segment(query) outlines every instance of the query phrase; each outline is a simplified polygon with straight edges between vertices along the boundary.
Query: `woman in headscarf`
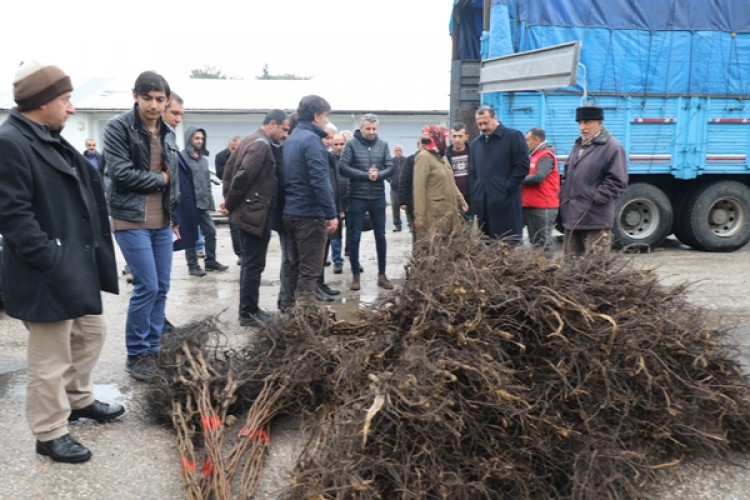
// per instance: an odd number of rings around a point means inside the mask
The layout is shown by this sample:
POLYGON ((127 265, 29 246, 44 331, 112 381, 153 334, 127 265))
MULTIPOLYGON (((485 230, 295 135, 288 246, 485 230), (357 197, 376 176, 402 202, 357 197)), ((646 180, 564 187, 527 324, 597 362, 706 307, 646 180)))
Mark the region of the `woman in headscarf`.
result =
POLYGON ((424 148, 416 157, 413 180, 414 214, 414 223, 417 241, 428 235, 431 230, 439 229, 443 231, 448 231, 465 224, 460 214, 468 210, 467 203, 456 186, 451 167, 445 156, 447 145, 448 129, 440 125, 424 126, 421 141, 424 148))

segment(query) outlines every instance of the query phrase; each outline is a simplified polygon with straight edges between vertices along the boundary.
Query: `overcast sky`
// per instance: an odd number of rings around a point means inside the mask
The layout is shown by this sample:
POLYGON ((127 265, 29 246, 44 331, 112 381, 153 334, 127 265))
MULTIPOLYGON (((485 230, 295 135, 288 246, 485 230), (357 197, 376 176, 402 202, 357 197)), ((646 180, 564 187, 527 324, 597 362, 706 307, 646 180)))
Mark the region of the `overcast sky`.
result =
POLYGON ((272 74, 292 73, 324 80, 335 78, 361 85, 364 91, 376 91, 379 82, 397 79, 408 85, 438 85, 448 89, 451 51, 449 23, 453 0, 296 0, 250 1, 210 0, 206 2, 166 1, 157 2, 123 1, 64 0, 55 2, 5 2, 3 6, 3 27, 0 33, 0 78, 10 88, 19 61, 33 59, 59 66, 71 75, 74 83, 96 76, 135 78, 143 70, 154 69, 171 81, 189 77, 190 70, 211 65, 229 76, 251 79, 261 74, 265 63, 272 74))

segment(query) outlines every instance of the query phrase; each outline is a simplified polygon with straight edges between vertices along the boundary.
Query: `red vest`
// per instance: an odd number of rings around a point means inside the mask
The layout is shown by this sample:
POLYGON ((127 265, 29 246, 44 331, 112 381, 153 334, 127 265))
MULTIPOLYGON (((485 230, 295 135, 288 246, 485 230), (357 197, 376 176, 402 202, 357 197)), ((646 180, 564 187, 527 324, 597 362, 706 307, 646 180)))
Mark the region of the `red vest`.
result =
POLYGON ((533 175, 536 171, 536 167, 539 160, 546 156, 550 157, 553 162, 553 169, 541 184, 532 186, 522 185, 522 206, 526 208, 559 208, 559 200, 560 178, 557 159, 552 149, 545 148, 535 151, 530 157, 530 166, 529 175, 533 175))

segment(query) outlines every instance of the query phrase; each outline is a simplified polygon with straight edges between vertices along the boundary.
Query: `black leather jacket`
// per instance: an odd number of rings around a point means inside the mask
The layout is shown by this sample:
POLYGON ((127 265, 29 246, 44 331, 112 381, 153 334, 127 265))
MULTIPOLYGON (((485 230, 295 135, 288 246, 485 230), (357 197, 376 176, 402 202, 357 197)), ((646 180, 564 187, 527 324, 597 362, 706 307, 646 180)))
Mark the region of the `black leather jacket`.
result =
POLYGON ((107 172, 111 182, 108 188, 108 200, 111 216, 117 219, 140 222, 145 220, 147 194, 157 191, 167 191, 169 196, 164 196, 165 212, 170 213, 170 219, 174 221, 174 212, 179 203, 179 178, 178 149, 173 130, 160 120, 163 160, 169 173, 170 181, 167 187, 161 173, 150 172, 150 134, 141 122, 136 104, 130 111, 117 115, 109 120, 104 129, 104 144, 103 153, 107 167, 107 172))

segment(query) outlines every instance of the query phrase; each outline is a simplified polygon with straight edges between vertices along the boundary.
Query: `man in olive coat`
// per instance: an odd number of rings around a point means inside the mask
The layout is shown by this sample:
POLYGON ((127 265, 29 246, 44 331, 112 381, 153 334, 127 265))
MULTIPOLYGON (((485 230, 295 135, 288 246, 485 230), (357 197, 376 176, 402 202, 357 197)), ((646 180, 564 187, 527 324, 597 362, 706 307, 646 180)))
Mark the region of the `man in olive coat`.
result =
POLYGON ((501 238, 511 244, 518 245, 522 240, 522 229, 521 183, 529 172, 529 155, 524 136, 520 131, 506 127, 500 123, 493 109, 488 106, 482 106, 475 112, 476 125, 482 133, 470 144, 469 169, 472 210, 477 216, 480 229, 491 238, 501 238))
POLYGON ((18 70, 14 83, 14 99, 17 104, 0 128, 0 231, 4 236, 5 249, 2 271, 7 314, 22 321, 29 332, 26 409, 27 420, 36 439, 36 452, 57 461, 74 463, 88 460, 92 453, 68 433, 68 422, 82 418, 105 422, 124 414, 124 407, 99 402, 94 398, 91 374, 104 343, 107 326, 103 318, 101 291, 118 293, 116 262, 102 183, 98 171, 60 135, 67 118, 76 112, 70 98, 72 87, 69 77, 58 67, 29 61, 18 70))

